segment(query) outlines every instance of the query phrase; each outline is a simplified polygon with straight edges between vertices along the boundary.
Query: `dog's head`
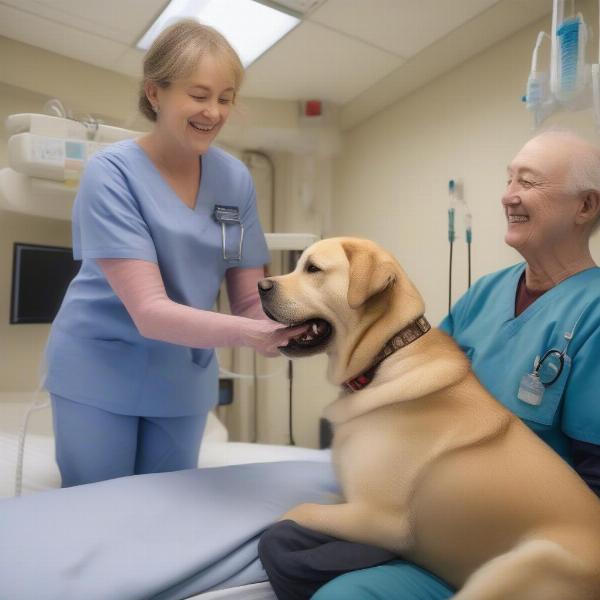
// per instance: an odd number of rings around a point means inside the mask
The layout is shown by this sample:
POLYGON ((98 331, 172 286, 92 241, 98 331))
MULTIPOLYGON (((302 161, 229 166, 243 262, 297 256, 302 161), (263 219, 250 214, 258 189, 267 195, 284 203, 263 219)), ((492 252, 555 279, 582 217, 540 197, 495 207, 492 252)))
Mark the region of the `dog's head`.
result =
POLYGON ((338 384, 366 369, 388 339, 400 329, 423 313, 423 301, 396 260, 373 242, 356 238, 332 238, 318 242, 305 250, 291 274, 263 279, 259 284, 259 291, 264 310, 270 318, 287 325, 309 324, 310 330, 292 341, 281 351, 291 357, 306 356, 325 351, 330 358, 328 375, 331 381, 338 384))

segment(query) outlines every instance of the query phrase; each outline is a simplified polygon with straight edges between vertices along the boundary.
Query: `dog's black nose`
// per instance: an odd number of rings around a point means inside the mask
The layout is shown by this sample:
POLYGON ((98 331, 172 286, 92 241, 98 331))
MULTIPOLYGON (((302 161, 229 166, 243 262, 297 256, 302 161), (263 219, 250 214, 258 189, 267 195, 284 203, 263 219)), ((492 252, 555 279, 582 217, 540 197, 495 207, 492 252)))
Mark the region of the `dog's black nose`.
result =
POLYGON ((274 283, 271 279, 266 278, 261 280, 258 283, 258 290, 261 297, 267 295, 274 287, 274 283))

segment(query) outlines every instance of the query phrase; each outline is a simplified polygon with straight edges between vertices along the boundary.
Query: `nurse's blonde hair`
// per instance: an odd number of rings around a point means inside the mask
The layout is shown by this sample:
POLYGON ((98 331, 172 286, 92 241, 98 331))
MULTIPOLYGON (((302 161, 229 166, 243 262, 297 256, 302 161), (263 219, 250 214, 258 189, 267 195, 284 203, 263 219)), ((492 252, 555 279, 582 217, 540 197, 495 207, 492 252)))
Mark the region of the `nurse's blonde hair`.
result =
POLYGON ((210 26, 204 25, 192 19, 183 19, 168 27, 157 37, 145 55, 143 65, 143 77, 139 87, 138 106, 143 115, 152 121, 156 121, 157 116, 145 93, 145 83, 151 82, 162 88, 167 88, 174 80, 187 77, 206 55, 216 56, 222 59, 231 72, 236 97, 243 79, 244 68, 236 52, 223 35, 210 26))

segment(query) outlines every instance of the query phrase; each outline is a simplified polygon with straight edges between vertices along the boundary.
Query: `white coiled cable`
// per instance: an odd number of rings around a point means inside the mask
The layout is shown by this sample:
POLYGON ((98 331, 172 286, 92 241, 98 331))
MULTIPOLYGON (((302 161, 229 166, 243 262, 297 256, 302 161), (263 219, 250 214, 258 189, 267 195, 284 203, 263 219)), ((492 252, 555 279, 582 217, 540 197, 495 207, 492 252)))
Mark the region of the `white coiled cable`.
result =
POLYGON ((33 412, 49 407, 50 403, 48 395, 44 393, 47 370, 47 366, 45 358, 48 339, 47 339, 38 368, 38 377, 39 381, 38 386, 32 395, 33 399, 28 407, 23 419, 23 422, 17 438, 17 459, 16 463, 14 496, 20 496, 22 492, 22 486, 25 444, 26 435, 30 417, 33 412))
POLYGON ((24 460, 25 440, 30 416, 35 411, 49 407, 50 403, 46 395, 41 396, 44 382, 42 379, 40 384, 33 394, 33 399, 26 412, 24 417, 22 426, 18 434, 17 443, 17 454, 14 495, 19 497, 22 492, 23 466, 24 460))

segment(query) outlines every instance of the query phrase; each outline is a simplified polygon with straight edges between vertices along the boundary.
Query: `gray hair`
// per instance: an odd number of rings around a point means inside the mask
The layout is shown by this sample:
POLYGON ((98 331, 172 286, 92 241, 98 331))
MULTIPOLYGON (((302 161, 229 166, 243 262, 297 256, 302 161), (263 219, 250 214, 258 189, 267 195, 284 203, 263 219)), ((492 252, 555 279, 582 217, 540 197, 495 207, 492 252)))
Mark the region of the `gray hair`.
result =
MULTIPOLYGON (((550 137, 559 137, 577 142, 585 148, 585 152, 575 153, 569 157, 567 180, 565 184, 569 193, 578 194, 590 191, 594 191, 600 195, 600 147, 596 146, 570 130, 566 129, 553 128, 542 132, 531 139, 550 137)), ((592 227, 592 233, 600 228, 600 211, 592 227)))

